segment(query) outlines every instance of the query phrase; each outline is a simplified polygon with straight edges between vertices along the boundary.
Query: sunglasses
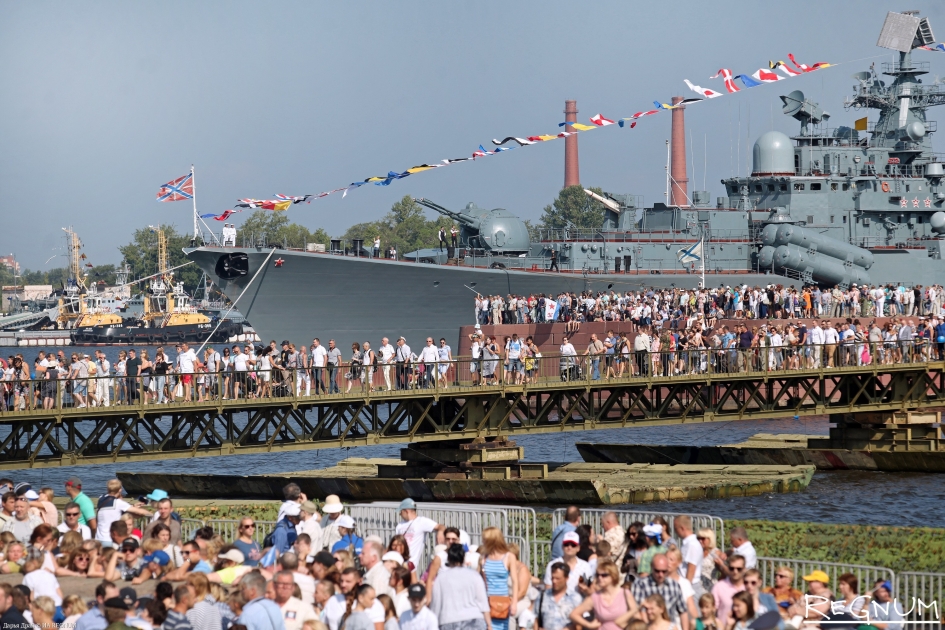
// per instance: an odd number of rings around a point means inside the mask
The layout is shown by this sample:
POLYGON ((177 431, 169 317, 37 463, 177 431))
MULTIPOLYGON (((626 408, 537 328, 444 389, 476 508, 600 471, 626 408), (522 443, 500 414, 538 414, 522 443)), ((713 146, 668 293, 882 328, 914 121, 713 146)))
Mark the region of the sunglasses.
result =
POLYGON ((253 524, 249 524, 241 526, 240 529, 244 529, 255 528, 256 526, 254 523, 253 524))
POLYGON ((596 573, 596 577, 599 578, 610 577, 610 574, 608 573, 596 573))
POLYGON ((730 567, 728 568, 732 571, 744 571, 745 569, 745 567, 739 566, 737 567, 730 567))
POLYGON ((792 576, 790 576, 786 574, 776 574, 775 577, 777 578, 781 578, 788 579, 792 576))
POLYGON ((67 516, 77 517, 79 516, 79 512, 72 512, 70 513, 65 513, 65 516, 69 517, 67 516))
POLYGON ((655 574, 664 574, 668 573, 668 570, 662 570, 652 569, 652 571, 651 572, 655 574))

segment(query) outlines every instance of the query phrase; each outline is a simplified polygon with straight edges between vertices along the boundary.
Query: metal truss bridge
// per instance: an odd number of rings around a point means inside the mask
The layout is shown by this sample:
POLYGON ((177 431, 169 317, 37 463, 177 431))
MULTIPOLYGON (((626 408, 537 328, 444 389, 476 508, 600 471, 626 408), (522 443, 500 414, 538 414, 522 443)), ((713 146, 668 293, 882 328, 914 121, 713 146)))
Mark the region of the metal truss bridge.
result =
MULTIPOLYGON (((868 412, 922 411, 945 407, 945 361, 814 369, 734 372, 714 371, 678 376, 589 380, 585 378, 563 381, 557 374, 558 359, 554 358, 555 376, 539 376, 536 383, 476 386, 450 378, 450 387, 310 396, 294 395, 290 377, 283 397, 162 404, 142 404, 78 408, 62 404, 63 393, 55 393, 55 408, 0 412, 0 469, 51 467, 225 455, 562 432, 625 427, 868 412)), ((452 365, 449 372, 469 375, 468 366, 452 365)))

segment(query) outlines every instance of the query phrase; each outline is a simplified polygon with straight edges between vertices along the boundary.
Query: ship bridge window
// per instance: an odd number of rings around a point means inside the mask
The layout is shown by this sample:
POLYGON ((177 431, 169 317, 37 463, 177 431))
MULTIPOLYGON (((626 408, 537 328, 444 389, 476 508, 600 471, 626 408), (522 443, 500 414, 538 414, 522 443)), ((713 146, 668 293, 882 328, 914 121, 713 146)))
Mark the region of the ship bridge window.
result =
POLYGON ((763 190, 761 185, 759 184, 760 185, 755 185, 755 192, 757 193, 761 193, 763 190))
POLYGON ((842 221, 845 225, 847 222, 847 217, 845 214, 842 218, 842 221))
POLYGON ((821 183, 811 183, 810 189, 813 191, 820 191, 822 186, 821 183))
POLYGON ((780 184, 779 189, 782 192, 786 192, 787 190, 787 185, 785 184, 780 184))
POLYGON ((771 184, 767 185, 767 191, 770 192, 774 192, 775 190, 775 186, 771 184))
POLYGON ((838 189, 838 184, 836 183, 831 183, 831 191, 837 191, 838 189))
POLYGON ((910 191, 910 184, 905 184, 905 191, 908 192, 910 191))
POLYGON ((842 186, 842 190, 845 191, 849 191, 850 187, 851 186, 847 183, 844 183, 842 186))
POLYGON ((835 215, 830 215, 829 220, 829 221, 832 225, 835 221, 835 215))
POLYGON ((801 183, 795 183, 794 186, 794 191, 801 191, 805 190, 805 184, 801 183))

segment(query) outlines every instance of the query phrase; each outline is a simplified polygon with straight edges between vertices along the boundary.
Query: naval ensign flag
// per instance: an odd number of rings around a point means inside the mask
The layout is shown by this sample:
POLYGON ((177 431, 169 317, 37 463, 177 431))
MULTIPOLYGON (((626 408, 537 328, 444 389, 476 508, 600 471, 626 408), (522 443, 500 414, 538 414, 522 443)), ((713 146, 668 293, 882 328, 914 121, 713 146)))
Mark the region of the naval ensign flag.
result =
POLYGON ((703 253, 703 244, 701 240, 689 247, 678 250, 677 257, 680 263, 684 264, 688 264, 702 261, 703 253))

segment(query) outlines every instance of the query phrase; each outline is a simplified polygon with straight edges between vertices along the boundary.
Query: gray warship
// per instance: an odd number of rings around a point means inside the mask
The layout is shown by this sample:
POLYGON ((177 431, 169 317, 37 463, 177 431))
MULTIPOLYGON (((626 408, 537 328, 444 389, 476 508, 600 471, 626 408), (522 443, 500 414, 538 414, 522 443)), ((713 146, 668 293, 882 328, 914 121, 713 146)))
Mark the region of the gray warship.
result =
MULTIPOLYGON (((606 208, 606 219, 599 230, 542 230, 534 241, 520 218, 505 209, 484 210, 471 203, 455 212, 423 198, 417 202, 454 220, 461 228, 458 248, 414 251, 403 260, 374 259, 358 240, 350 248, 335 240, 325 253, 270 247, 260 242, 241 247, 202 246, 184 250, 253 323, 261 338, 310 343, 313 336, 335 339, 344 350, 351 342, 403 336, 416 347, 429 335, 456 343, 459 326, 475 323, 473 294, 557 294, 564 291, 634 291, 649 287, 685 288, 767 284, 841 286, 895 283, 926 285, 941 283, 945 275, 942 246, 945 229, 945 165, 931 148, 936 123, 927 119, 928 108, 945 103, 945 86, 922 82, 930 62, 913 60, 914 49, 935 43, 928 20, 911 13, 888 13, 877 45, 898 51, 898 60, 854 74, 854 93, 843 102, 850 126, 829 127, 831 115, 798 91, 780 96, 783 113, 799 121, 799 131, 793 138, 774 130, 763 134, 754 142, 752 174, 721 180, 725 192, 712 203, 708 191, 685 191, 685 162, 666 202, 643 208, 635 195, 593 194, 606 208), (877 110, 876 120, 865 125, 853 121, 867 114, 860 110, 877 110)), ((683 121, 681 109, 673 111, 673 138, 686 138, 675 126, 683 121)))

